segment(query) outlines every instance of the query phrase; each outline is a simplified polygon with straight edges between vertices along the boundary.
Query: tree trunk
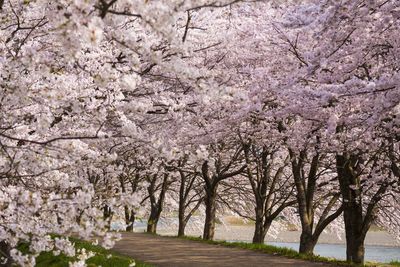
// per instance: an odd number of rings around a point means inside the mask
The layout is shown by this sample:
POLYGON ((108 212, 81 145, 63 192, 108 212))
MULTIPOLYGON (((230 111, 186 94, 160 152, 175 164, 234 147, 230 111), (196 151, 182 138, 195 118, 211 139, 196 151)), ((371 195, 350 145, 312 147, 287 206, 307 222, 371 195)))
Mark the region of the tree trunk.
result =
POLYGON ((183 196, 184 195, 180 196, 180 199, 178 213, 178 236, 181 237, 185 235, 185 229, 187 220, 186 222, 185 217, 185 199, 184 201, 183 196))
POLYGON ((186 202, 185 195, 186 197, 185 191, 186 177, 184 173, 182 172, 180 172, 181 180, 180 184, 179 197, 178 217, 178 237, 181 237, 185 235, 185 229, 186 225, 185 218, 185 200, 186 202))
POLYGON ((10 258, 10 247, 5 241, 1 241, 0 244, 0 258, 1 258, 0 262, 0 266, 8 267, 12 266, 12 262, 13 263, 11 256, 10 258))
POLYGON ((216 208, 216 196, 217 186, 213 186, 215 187, 211 189, 206 188, 205 204, 206 208, 206 214, 204 227, 203 238, 205 240, 213 240, 215 231, 216 208))
MULTIPOLYGON (((210 177, 209 170, 208 161, 205 161, 202 165, 201 171, 203 180, 205 181, 205 197, 206 215, 203 234, 203 239, 207 240, 211 240, 214 238, 216 213, 216 207, 217 191, 218 185, 221 181, 240 174, 246 169, 246 165, 245 165, 238 169, 229 173, 225 171, 220 173, 220 168, 218 164, 216 166, 216 170, 217 174, 210 177)), ((236 160, 239 154, 239 153, 234 154, 236 160)), ((235 160, 231 159, 232 163, 235 160)))
POLYGON ((346 238, 346 261, 362 264, 364 263, 364 243, 365 235, 363 229, 364 219, 363 221, 362 209, 361 205, 357 203, 344 202, 344 218, 346 238))
POLYGON ((108 230, 111 230, 111 225, 113 214, 111 207, 110 207, 107 205, 106 204, 103 208, 103 218, 106 222, 107 220, 107 226, 108 230))
POLYGON ((151 222, 153 223, 148 223, 147 228, 147 233, 156 234, 157 230, 157 222, 151 222))
POLYGON ((268 222, 264 223, 263 220, 257 220, 257 218, 256 218, 254 235, 253 236, 252 243, 255 244, 264 244, 265 242, 265 237, 270 227, 272 222, 268 222))
POLYGON ((299 253, 308 254, 313 254, 314 248, 318 240, 319 233, 313 235, 314 225, 314 197, 316 189, 317 174, 319 166, 320 155, 317 152, 312 158, 307 176, 305 173, 305 163, 307 159, 307 150, 302 150, 297 157, 289 148, 290 155, 292 162, 292 172, 295 183, 297 193, 296 195, 298 206, 298 210, 302 228, 302 232, 300 238, 299 253))
POLYGON ((346 259, 351 262, 358 263, 364 263, 364 237, 362 231, 362 223, 363 225, 362 212, 360 215, 360 209, 356 207, 350 203, 344 203, 345 208, 344 211, 344 217, 346 237, 346 259))
MULTIPOLYGON (((135 212, 134 210, 129 208, 129 206, 125 205, 124 208, 125 217, 126 229, 127 232, 131 232, 133 231, 133 227, 135 220, 135 212)), ((124 176, 120 176, 120 181, 121 189, 123 193, 126 193, 125 182, 124 176)), ((130 193, 134 194, 136 191, 137 186, 135 182, 133 180, 131 183, 132 188, 132 192, 130 193)), ((135 181, 139 180, 139 178, 138 174, 136 174, 135 181)))
MULTIPOLYGON (((364 260, 364 242, 366 231, 369 227, 364 228, 365 224, 369 218, 363 218, 362 199, 361 197, 360 180, 356 173, 356 164, 359 158, 349 155, 337 155, 336 160, 337 170, 341 193, 343 199, 345 232, 346 234, 346 257, 347 261, 357 263, 363 264, 364 260)), ((372 219, 369 222, 370 225, 372 219)))
POLYGON ((151 209, 149 218, 147 224, 147 232, 150 233, 156 234, 158 221, 159 221, 163 207, 165 196, 166 193, 169 185, 168 180, 168 174, 164 174, 163 182, 161 188, 160 194, 158 200, 156 200, 155 193, 155 184, 157 177, 155 174, 148 189, 151 206, 151 209))
POLYGON ((147 233, 149 233, 156 234, 157 230, 157 225, 159 220, 159 216, 157 211, 153 210, 152 210, 148 220, 147 227, 147 233))
POLYGON ((179 218, 178 233, 178 237, 182 237, 185 236, 185 230, 186 224, 185 220, 181 220, 181 218, 179 218))
MULTIPOLYGON (((265 240, 266 233, 267 233, 272 223, 272 219, 269 219, 264 213, 264 205, 262 204, 257 204, 255 211, 256 218, 255 223, 255 230, 253 236, 252 243, 257 244, 264 244, 265 240)), ((257 202, 260 203, 264 203, 261 201, 257 202)))
POLYGON ((314 238, 312 232, 306 230, 302 230, 301 237, 300 235, 300 240, 299 253, 308 254, 313 254, 314 249, 317 242, 318 238, 314 238))
POLYGON ((359 239, 355 237, 351 236, 347 236, 347 233, 346 235, 346 259, 347 261, 359 264, 363 264, 364 262, 365 249, 364 246, 364 239, 359 239))
POLYGON ((125 214, 126 230, 127 232, 131 232, 133 231, 133 227, 135 220, 135 213, 133 209, 129 211, 129 209, 126 205, 125 208, 125 214))
POLYGON ((257 243, 260 244, 264 243, 264 237, 266 236, 263 236, 263 225, 262 220, 259 220, 259 218, 256 218, 255 225, 255 230, 253 236, 252 243, 257 244, 257 243))

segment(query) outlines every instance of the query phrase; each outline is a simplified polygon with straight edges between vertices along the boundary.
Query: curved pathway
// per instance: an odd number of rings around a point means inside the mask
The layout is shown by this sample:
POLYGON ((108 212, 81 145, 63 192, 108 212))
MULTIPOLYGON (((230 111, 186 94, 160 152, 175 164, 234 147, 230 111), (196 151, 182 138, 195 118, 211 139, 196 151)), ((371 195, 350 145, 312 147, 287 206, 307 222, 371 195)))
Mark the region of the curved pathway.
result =
POLYGON ((276 256, 254 251, 208 244, 199 242, 169 237, 165 237, 140 233, 122 233, 122 239, 115 246, 113 250, 120 253, 156 266, 165 267, 218 267, 261 266, 281 267, 289 266, 304 267, 331 266, 324 263, 316 263, 276 256))

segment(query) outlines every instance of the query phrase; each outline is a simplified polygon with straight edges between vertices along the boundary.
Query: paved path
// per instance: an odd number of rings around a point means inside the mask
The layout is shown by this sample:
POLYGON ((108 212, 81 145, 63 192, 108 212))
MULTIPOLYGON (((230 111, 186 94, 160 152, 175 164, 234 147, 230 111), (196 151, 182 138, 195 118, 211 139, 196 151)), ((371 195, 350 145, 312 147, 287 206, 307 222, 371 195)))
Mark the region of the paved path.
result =
POLYGON ((122 233, 123 239, 117 243, 114 250, 122 254, 127 255, 139 260, 162 267, 235 267, 246 266, 244 267, 259 266, 284 267, 286 266, 307 267, 330 266, 322 263, 315 263, 275 256, 253 251, 207 244, 199 242, 168 237, 155 236, 142 233, 122 233))

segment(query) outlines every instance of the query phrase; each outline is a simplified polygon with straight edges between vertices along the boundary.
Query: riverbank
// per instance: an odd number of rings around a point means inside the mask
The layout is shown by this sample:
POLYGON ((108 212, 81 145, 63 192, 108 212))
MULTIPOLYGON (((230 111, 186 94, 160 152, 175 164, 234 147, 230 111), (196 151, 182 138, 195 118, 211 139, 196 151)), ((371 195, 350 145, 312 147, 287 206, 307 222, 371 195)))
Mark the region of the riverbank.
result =
MULTIPOLYGON (((392 236, 376 227, 373 227, 367 235, 365 243, 365 256, 366 260, 376 262, 383 262, 388 263, 392 261, 400 261, 400 244, 392 236)), ((253 237, 254 225, 232 220, 225 220, 223 224, 217 224, 215 234, 214 240, 221 241, 250 243, 253 237)), ((340 235, 328 232, 325 232, 320 235, 319 241, 314 251, 315 255, 343 260, 346 258, 346 249, 344 232, 340 235)), ((267 235, 266 239, 266 243, 274 246, 292 249, 298 251, 300 237, 301 231, 289 231, 295 229, 295 227, 289 227, 292 229, 280 231, 273 236, 267 235)), ((158 226, 157 233, 164 236, 177 236, 177 220, 173 218, 168 220, 162 219, 158 226)), ((202 237, 202 220, 198 219, 195 223, 189 223, 185 232, 187 236, 202 237)), ((136 232, 142 232, 146 230, 146 226, 145 222, 137 222, 135 229, 136 232)))
MULTIPOLYGON (((383 262, 388 263, 392 261, 400 261, 400 246, 393 237, 386 232, 382 231, 370 231, 367 235, 365 244, 366 252, 365 256, 367 261, 376 262, 383 262)), ((335 258, 339 260, 344 260, 346 256, 346 252, 344 235, 340 236, 332 233, 323 233, 314 251, 315 255, 331 258, 335 258)), ((254 229, 253 225, 227 225, 217 224, 216 231, 214 240, 221 241, 250 243, 252 239, 254 229)), ((282 247, 291 249, 298 251, 300 235, 300 231, 286 231, 279 232, 275 237, 267 236, 266 243, 277 247, 282 247)), ((159 235, 170 236, 176 236, 177 230, 174 226, 161 224, 157 231, 159 235)), ((202 231, 201 227, 193 225, 187 228, 186 235, 197 237, 201 237, 202 231)), ((137 232, 144 231, 144 227, 140 229, 136 229, 137 232)))
MULTIPOLYGON (((254 226, 250 225, 220 225, 216 225, 215 240, 227 240, 248 242, 252 240, 254 226)), ((381 246, 400 247, 400 244, 391 236, 387 232, 381 231, 370 231, 367 235, 365 244, 373 246, 381 246)), ((281 231, 274 237, 267 235, 266 242, 295 243, 299 242, 301 231, 281 231)), ((322 233, 318 244, 345 244, 344 234, 340 235, 339 236, 333 233, 322 233)), ((158 233, 161 235, 176 235, 177 231, 175 227, 159 225, 158 233)), ((192 236, 202 236, 202 230, 200 227, 187 227, 186 234, 192 236)), ((144 228, 136 228, 139 233, 144 230, 144 228)))

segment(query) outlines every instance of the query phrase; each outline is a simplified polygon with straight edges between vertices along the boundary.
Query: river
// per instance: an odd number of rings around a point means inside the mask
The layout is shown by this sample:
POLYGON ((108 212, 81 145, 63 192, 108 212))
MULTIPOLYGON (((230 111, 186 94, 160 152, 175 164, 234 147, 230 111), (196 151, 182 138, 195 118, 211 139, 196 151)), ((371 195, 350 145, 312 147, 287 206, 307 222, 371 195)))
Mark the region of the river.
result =
MULTIPOLYGON (((400 247, 381 246, 365 245, 365 261, 383 262, 400 261, 400 247)), ((315 254, 326 257, 330 257, 338 259, 346 259, 346 252, 345 245, 341 244, 317 244, 315 248, 315 254)), ((267 244, 282 247, 287 247, 298 251, 299 243, 274 242, 267 242, 267 244)))

